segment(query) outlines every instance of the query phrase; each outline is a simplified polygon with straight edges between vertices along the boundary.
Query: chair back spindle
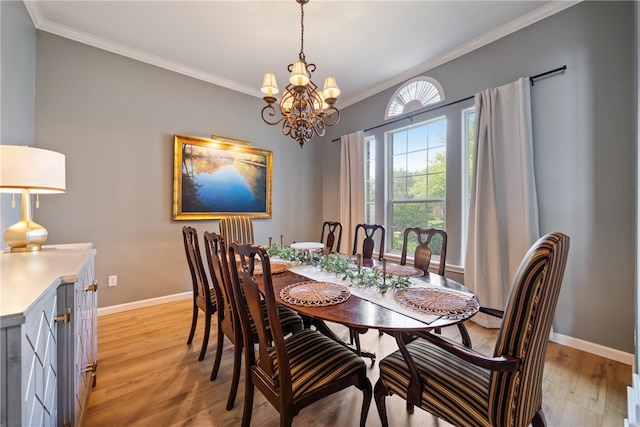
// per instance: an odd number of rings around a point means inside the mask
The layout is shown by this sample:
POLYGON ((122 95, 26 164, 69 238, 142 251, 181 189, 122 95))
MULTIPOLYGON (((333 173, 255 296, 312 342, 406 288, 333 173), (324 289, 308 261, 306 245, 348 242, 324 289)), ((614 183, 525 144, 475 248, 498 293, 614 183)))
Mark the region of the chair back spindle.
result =
POLYGON ((361 229, 364 234, 364 239, 362 242, 362 254, 364 259, 373 259, 373 252, 375 248, 375 237, 377 233, 379 237, 379 247, 378 260, 382 260, 384 254, 385 238, 385 226, 378 224, 363 224, 365 223, 356 225, 354 236, 354 243, 352 255, 358 254, 359 233, 361 229))
POLYGON ((338 222, 330 221, 325 221, 323 224, 321 237, 320 242, 325 244, 326 250, 330 253, 339 253, 341 244, 342 234, 342 223, 338 222), (326 234, 326 243, 325 240, 325 232, 326 234))
POLYGON ((416 248, 414 252, 414 267, 422 270, 427 274, 430 267, 430 264, 434 251, 439 252, 439 262, 437 272, 440 275, 445 275, 447 243, 447 233, 443 230, 431 228, 413 227, 409 227, 404 230, 403 237, 403 243, 400 264, 406 266, 408 248, 410 243, 411 236, 414 235, 417 242, 416 248))

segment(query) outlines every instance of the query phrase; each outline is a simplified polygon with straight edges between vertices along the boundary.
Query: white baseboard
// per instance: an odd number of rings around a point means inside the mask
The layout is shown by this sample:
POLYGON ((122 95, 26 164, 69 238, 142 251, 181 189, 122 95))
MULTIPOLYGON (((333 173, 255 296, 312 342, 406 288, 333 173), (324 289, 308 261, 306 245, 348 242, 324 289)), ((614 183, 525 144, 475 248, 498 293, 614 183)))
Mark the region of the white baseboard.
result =
POLYGON ((634 366, 635 355, 625 352, 600 345, 575 338, 554 332, 552 332, 550 336, 550 341, 573 348, 590 353, 629 365, 634 366))
MULTIPOLYGON (((552 331, 550 335, 550 341, 573 348, 590 353, 629 365, 634 366, 635 355, 596 344, 561 334, 552 331)), ((98 310, 98 316, 107 315, 160 304, 192 298, 192 292, 186 292, 184 293, 171 295, 112 306, 100 308, 98 310)))
POLYGON ((107 307, 99 308, 97 314, 99 316, 117 313, 152 306, 169 302, 177 301, 192 298, 193 293, 190 291, 184 293, 171 295, 123 304, 107 307))

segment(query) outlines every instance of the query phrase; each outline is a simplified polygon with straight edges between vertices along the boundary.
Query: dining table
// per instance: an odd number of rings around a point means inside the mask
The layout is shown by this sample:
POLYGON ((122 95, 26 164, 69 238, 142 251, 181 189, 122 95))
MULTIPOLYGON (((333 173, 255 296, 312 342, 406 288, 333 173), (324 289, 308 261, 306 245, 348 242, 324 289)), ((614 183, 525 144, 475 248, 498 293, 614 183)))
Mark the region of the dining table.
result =
MULTIPOLYGON (((341 324, 359 333, 364 333, 371 328, 394 335, 398 339, 399 335, 432 330, 457 324, 470 318, 478 312, 479 308, 478 298, 463 285, 449 278, 430 272, 425 273, 419 270, 410 277, 410 285, 403 289, 389 290, 383 294, 373 289, 357 287, 352 285, 339 274, 324 271, 315 265, 287 265, 272 259, 272 286, 277 302, 294 310, 310 320, 316 329, 355 350, 337 337, 325 322, 331 322, 341 324), (327 293, 335 298, 328 297, 328 302, 317 300, 327 293), (310 300, 306 301, 297 299, 301 295, 307 295, 310 300)), ((362 260, 361 268, 379 269, 384 268, 387 274, 411 271, 412 267, 389 263, 373 260, 362 260)), ((376 357, 374 353, 363 350, 360 355, 371 358, 373 365, 376 357)))

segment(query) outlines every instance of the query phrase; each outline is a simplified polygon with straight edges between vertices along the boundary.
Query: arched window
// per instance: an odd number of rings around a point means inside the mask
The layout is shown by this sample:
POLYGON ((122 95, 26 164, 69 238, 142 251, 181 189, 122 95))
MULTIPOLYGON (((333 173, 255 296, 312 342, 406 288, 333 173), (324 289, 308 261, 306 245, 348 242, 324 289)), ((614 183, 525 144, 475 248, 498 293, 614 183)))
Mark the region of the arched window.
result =
POLYGON ((425 76, 421 76, 408 81, 395 92, 389 101, 385 116, 385 120, 415 111, 430 105, 436 104, 445 100, 444 92, 439 82, 431 77, 425 76))

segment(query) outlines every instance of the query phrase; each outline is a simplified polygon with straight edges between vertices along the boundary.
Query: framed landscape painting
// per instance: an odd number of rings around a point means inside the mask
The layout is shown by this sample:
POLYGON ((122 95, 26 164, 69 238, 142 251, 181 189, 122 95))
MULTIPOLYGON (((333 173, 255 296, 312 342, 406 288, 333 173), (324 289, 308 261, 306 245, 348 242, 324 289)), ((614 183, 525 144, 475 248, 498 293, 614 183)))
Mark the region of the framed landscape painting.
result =
POLYGON ((244 215, 254 218, 271 218, 272 206, 272 152, 251 147, 248 143, 217 137, 211 139, 174 135, 174 165, 173 220, 195 220, 218 219, 228 215, 244 215))

